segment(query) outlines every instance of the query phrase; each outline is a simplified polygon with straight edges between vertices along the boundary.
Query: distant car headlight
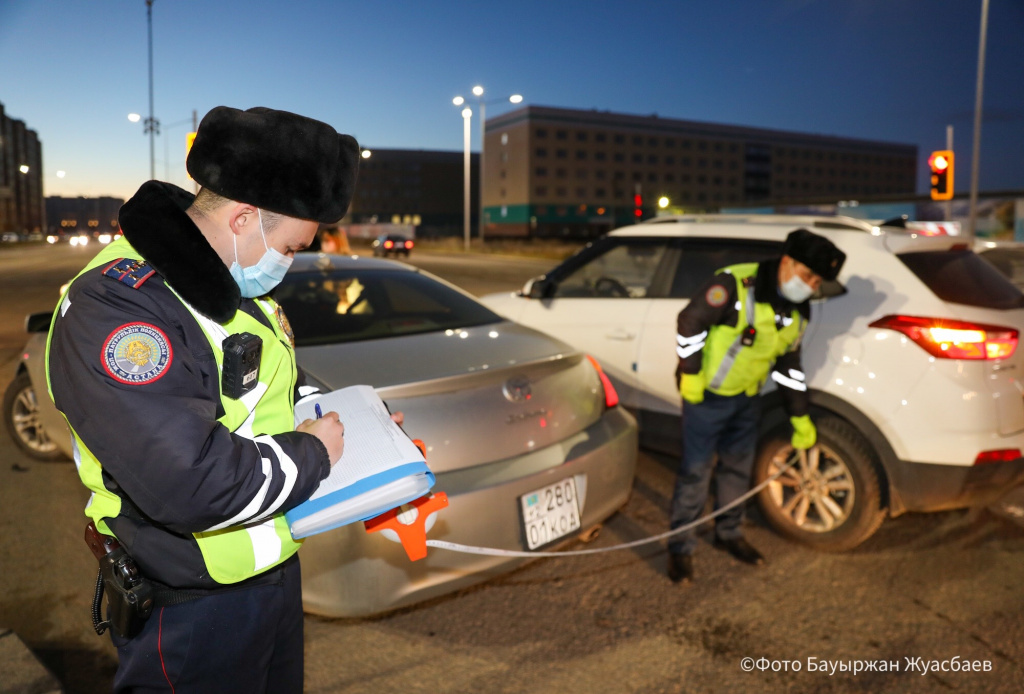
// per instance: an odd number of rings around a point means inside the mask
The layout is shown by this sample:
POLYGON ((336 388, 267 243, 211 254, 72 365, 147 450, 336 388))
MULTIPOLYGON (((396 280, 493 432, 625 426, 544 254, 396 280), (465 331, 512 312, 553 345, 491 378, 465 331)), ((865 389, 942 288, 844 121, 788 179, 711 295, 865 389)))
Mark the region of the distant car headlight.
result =
POLYGON ((58 237, 54 235, 49 235, 46 237, 46 241, 50 244, 54 244, 58 241, 58 237))
POLYGON ((98 238, 99 243, 104 244, 109 244, 112 240, 112 235, 104 233, 99 235, 98 238))

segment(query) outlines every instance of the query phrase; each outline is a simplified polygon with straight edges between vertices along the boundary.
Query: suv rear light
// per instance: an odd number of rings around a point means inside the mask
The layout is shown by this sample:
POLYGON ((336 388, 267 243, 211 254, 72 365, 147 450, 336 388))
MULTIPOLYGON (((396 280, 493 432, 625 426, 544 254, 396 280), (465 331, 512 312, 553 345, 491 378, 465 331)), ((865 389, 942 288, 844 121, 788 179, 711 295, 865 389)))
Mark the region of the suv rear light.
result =
POLYGON ((888 315, 871 323, 870 327, 895 330, 906 335, 934 357, 948 359, 988 360, 1005 359, 1013 354, 1017 345, 1019 334, 1018 329, 953 320, 912 316, 888 315))
POLYGON ((414 245, 414 241, 408 240, 404 242, 404 247, 407 249, 412 249, 414 245))
POLYGON ((393 247, 394 243, 394 242, 390 240, 386 240, 383 245, 384 245, 384 248, 389 249, 393 247))
POLYGON ((596 359, 587 354, 587 358, 593 366, 597 372, 601 381, 603 387, 605 398, 605 403, 607 408, 615 407, 619 403, 619 399, 617 392, 609 379, 596 359))
POLYGON ((994 450, 984 451, 978 454, 973 465, 980 465, 990 463, 1003 462, 1007 462, 1015 460, 1021 457, 1021 451, 1018 449, 1000 449, 994 450))

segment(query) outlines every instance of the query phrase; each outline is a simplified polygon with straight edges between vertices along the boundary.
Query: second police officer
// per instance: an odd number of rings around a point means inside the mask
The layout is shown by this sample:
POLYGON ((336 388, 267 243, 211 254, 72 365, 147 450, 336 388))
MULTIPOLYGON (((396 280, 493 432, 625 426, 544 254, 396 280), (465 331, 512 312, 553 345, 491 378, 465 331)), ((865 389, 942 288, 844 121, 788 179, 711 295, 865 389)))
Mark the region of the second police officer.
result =
MULTIPOLYGON (((679 358, 677 372, 683 404, 682 431, 682 457, 671 504, 670 527, 674 530, 697 520, 705 508, 716 454, 719 463, 714 471, 717 511, 748 492, 756 447, 760 414, 759 392, 769 374, 779 387, 793 428, 792 445, 798 449, 808 449, 816 443, 816 429, 810 417, 806 381, 801 365, 801 340, 811 316, 809 299, 824 280, 835 280, 845 260, 845 254, 824 237, 799 228, 788 235, 779 259, 723 267, 699 290, 678 317, 677 353, 679 358)), ((763 556, 742 536, 743 504, 722 513, 715 521, 715 545, 743 563, 763 564, 763 556)), ((670 542, 668 575, 674 583, 693 580, 692 555, 698 544, 694 528, 674 536, 670 542)))

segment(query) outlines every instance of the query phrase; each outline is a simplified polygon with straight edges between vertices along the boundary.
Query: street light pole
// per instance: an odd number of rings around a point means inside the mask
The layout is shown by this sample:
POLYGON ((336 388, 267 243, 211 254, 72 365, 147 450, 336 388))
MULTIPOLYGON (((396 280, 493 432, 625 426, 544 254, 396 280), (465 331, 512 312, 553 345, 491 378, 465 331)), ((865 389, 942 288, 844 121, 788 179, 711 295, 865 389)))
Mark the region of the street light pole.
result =
POLYGON ((976 97, 974 123, 972 165, 969 214, 969 238, 974 239, 976 231, 976 223, 980 156, 980 133, 981 129, 985 54, 986 47, 987 21, 989 0, 982 0, 982 6, 976 90, 976 97))
MULTIPOLYGON (((480 151, 478 165, 479 169, 478 176, 479 211, 478 224, 478 234, 482 245, 484 239, 484 232, 486 224, 485 215, 484 190, 485 168, 485 147, 486 127, 485 108, 487 101, 483 97, 485 89, 480 85, 472 87, 472 92, 477 98, 479 104, 480 132, 480 151)), ((514 94, 508 97, 509 102, 515 104, 522 103, 523 97, 519 94, 514 94)))
POLYGON ((471 132, 471 121, 472 111, 468 107, 463 109, 462 114, 464 121, 464 237, 464 248, 467 253, 470 249, 470 235, 471 177, 471 168, 470 164, 471 160, 470 146, 471 132))
POLYGON ((150 138, 150 179, 155 180, 155 135, 159 133, 159 121, 156 120, 153 114, 153 61, 152 38, 152 8, 153 0, 146 0, 147 12, 148 38, 149 84, 149 116, 146 120, 144 126, 144 134, 149 134, 150 138))

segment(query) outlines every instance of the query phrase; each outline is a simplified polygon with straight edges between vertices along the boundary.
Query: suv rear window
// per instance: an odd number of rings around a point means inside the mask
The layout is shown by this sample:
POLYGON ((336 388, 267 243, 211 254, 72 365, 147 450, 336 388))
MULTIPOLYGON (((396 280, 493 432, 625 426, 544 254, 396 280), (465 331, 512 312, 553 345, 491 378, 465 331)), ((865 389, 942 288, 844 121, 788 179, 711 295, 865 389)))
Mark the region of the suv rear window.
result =
POLYGON ((1008 309, 1024 307, 1024 294, 990 264, 971 250, 957 250, 918 252, 898 254, 899 259, 942 300, 952 303, 995 309, 1008 309))

